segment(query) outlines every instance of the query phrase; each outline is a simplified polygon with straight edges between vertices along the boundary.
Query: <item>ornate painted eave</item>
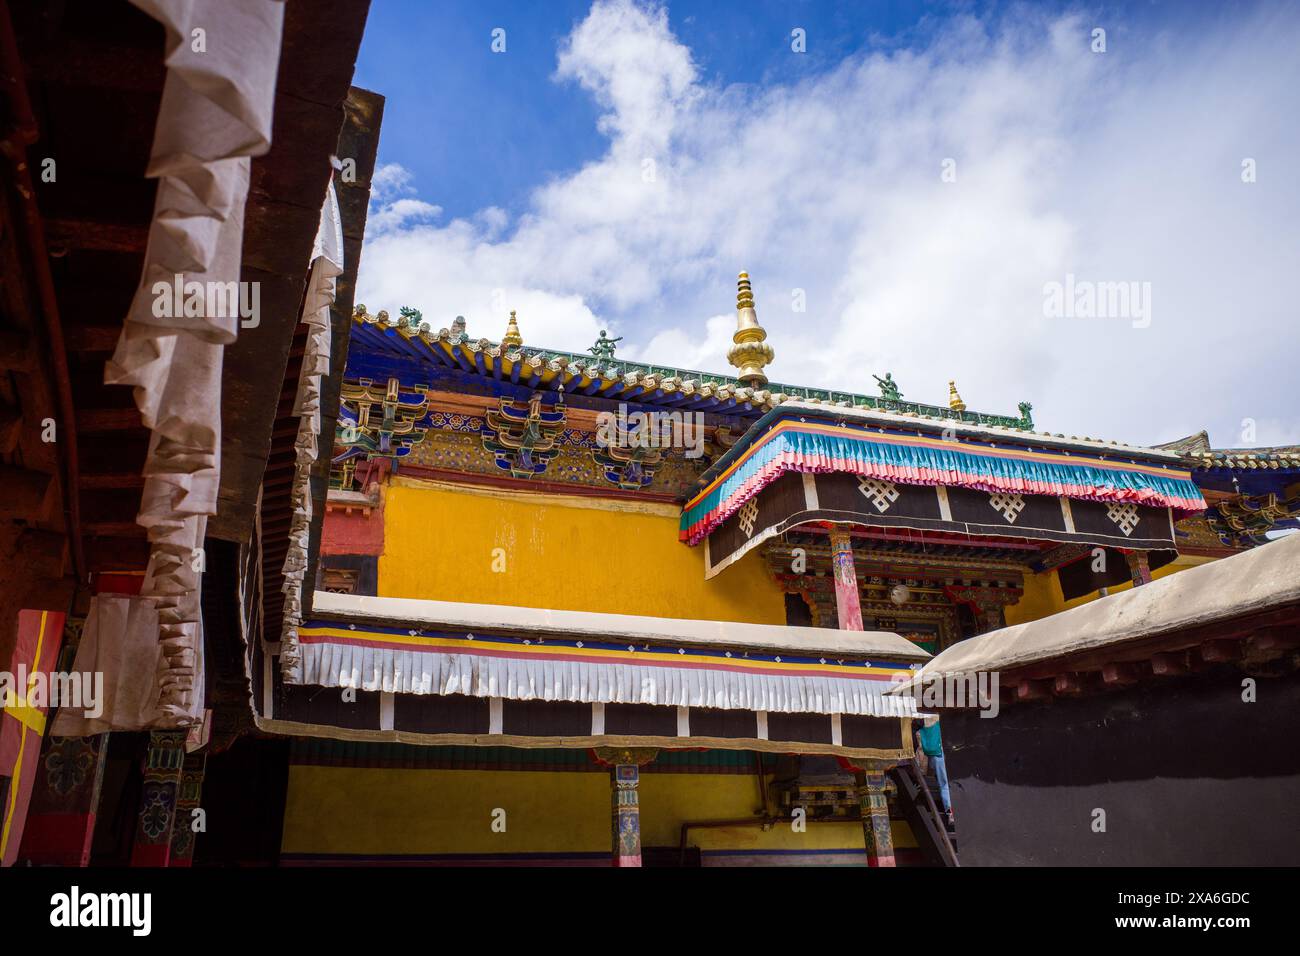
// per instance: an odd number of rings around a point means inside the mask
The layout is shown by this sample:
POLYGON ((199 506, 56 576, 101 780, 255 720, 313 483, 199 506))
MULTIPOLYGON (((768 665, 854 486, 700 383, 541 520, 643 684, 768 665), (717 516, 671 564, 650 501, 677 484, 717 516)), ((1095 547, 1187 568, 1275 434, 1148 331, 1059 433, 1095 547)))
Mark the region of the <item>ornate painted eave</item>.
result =
MULTIPOLYGON (((846 474, 893 488, 895 484, 974 490, 1016 498, 1027 495, 1108 503, 1129 508, 1168 509, 1179 515, 1203 511, 1205 503, 1178 453, 1154 449, 1124 449, 1093 442, 1042 437, 1006 430, 960 426, 941 428, 897 415, 859 410, 840 412, 792 402, 764 416, 701 478, 700 489, 683 507, 681 538, 692 546, 701 542, 732 516, 739 513, 751 544, 762 538, 753 534, 758 506, 752 503, 763 490, 791 472, 813 475, 846 474), (744 508, 754 512, 745 522, 744 508)), ((1067 520, 1062 540, 1076 540, 1067 520)))
POLYGON ((1265 543, 1270 532, 1300 527, 1300 446, 1216 449, 1211 447, 1207 431, 1198 433, 1158 446, 1179 453, 1197 485, 1203 489, 1209 505, 1205 515, 1208 526, 1224 545, 1231 548, 1247 547, 1265 543))
POLYGON ((1153 447, 1180 454, 1189 467, 1198 472, 1233 471, 1246 472, 1300 470, 1300 445, 1245 448, 1211 448, 1207 431, 1203 430, 1198 433, 1166 443, 1159 444, 1153 447))

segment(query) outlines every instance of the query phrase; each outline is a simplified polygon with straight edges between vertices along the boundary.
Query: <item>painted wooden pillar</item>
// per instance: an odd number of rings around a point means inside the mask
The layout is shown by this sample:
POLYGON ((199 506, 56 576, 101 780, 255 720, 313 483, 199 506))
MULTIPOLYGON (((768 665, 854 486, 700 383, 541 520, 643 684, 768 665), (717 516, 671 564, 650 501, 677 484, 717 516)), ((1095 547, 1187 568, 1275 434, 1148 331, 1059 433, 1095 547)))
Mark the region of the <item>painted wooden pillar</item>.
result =
POLYGON ((869 867, 895 867, 895 859, 883 768, 856 772, 857 790, 861 813, 861 818, 869 867))
POLYGON ((642 862, 639 814, 639 766, 635 763, 615 764, 612 770, 612 800, 613 852, 612 865, 616 867, 640 867, 642 862))
POLYGON ((195 810, 200 809, 203 780, 206 766, 206 753, 198 752, 186 754, 181 772, 176 804, 176 820, 172 834, 169 867, 191 867, 197 835, 195 810))
POLYGON ((19 857, 21 861, 37 865, 83 867, 89 864, 92 843, 108 748, 109 733, 88 736, 50 736, 43 755, 39 775, 35 785, 19 857))
POLYGON ((848 530, 834 527, 830 534, 835 590, 839 628, 843 630, 863 631, 863 625, 853 552, 851 535, 848 530))
POLYGON ((144 778, 135 841, 131 862, 132 867, 166 867, 170 859, 172 840, 177 814, 177 800, 185 754, 186 730, 174 731, 155 731, 150 734, 149 746, 144 769, 144 778))
POLYGON ((1152 576, 1149 564, 1148 552, 1143 551, 1129 552, 1126 556, 1131 575, 1133 586, 1139 586, 1152 582, 1152 576))
POLYGON ((594 753, 599 762, 611 768, 612 867, 640 867, 642 863, 639 811, 639 768, 657 757, 657 750, 637 748, 597 748, 594 753))

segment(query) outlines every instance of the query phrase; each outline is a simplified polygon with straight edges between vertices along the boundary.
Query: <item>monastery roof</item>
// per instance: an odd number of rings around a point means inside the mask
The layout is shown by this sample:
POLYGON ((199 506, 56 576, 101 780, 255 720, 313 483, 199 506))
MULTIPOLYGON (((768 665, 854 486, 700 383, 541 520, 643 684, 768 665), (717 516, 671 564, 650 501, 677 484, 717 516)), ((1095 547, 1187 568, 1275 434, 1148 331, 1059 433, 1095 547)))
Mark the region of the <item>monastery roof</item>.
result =
POLYGON ((1041 662, 1063 659, 1101 648, 1115 649, 1160 635, 1255 614, 1300 602, 1300 534, 1294 534, 1240 554, 1174 574, 1150 583, 1037 620, 993 631, 951 646, 927 664, 917 679, 933 676, 1002 672, 1041 662))
POLYGON ((357 305, 355 341, 374 350, 374 359, 362 353, 348 363, 350 374, 391 374, 394 368, 411 361, 485 377, 516 387, 561 391, 567 394, 671 406, 675 409, 763 416, 780 407, 816 407, 850 411, 893 424, 927 422, 985 437, 1033 436, 1035 444, 1096 450, 1116 450, 1166 461, 1178 460, 1181 449, 1166 452, 1098 439, 1035 431, 1029 402, 1021 402, 1019 416, 970 412, 950 380, 948 406, 905 401, 888 373, 880 380, 881 396, 770 383, 765 372, 775 353, 757 319, 749 273, 741 272, 738 277, 737 328, 726 359, 738 369, 738 377, 688 369, 626 361, 615 356, 615 342, 602 333, 587 355, 525 346, 514 311, 511 315, 501 342, 470 339, 459 316, 451 329, 432 330, 419 311, 404 307, 395 320, 385 311, 370 315, 364 305, 357 305))
MULTIPOLYGON (((359 312, 355 317, 355 343, 361 347, 370 347, 399 359, 416 359, 430 365, 464 371, 535 388, 563 389, 565 393, 653 403, 660 401, 685 409, 734 410, 762 414, 788 401, 798 401, 826 407, 878 409, 948 423, 957 422, 1026 431, 1030 424, 1022 417, 984 413, 842 391, 772 383, 755 388, 735 377, 717 373, 586 355, 551 349, 495 343, 485 338, 472 340, 464 333, 443 328, 435 332, 416 318, 359 312)), ((349 364, 362 370, 364 361, 349 364)))

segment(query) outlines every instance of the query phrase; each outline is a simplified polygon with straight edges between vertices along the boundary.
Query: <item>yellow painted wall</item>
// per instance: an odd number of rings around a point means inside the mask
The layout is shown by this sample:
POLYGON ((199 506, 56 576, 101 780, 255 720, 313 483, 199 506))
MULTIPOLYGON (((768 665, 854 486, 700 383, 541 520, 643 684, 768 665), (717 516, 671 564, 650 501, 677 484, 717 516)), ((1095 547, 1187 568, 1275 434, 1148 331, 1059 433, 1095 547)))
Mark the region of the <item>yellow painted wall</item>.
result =
MULTIPOLYGON (((443 854, 602 853, 611 851, 610 784, 608 774, 583 772, 423 770, 292 765, 290 771, 282 847, 283 853, 368 856, 443 854), (491 825, 495 808, 506 810, 506 832, 493 832, 491 825)), ((678 847, 682 821, 739 819, 757 815, 762 803, 754 776, 740 774, 642 773, 639 788, 643 846, 678 847)), ((692 830, 688 843, 703 849, 799 850, 858 849, 864 845, 859 823, 810 824, 804 833, 795 833, 789 825, 692 830)), ((893 821, 895 849, 915 848, 917 844, 906 822, 893 821)))
POLYGON ((1064 600, 1057 572, 1053 571, 1036 574, 1026 574, 1024 581, 1024 592, 1018 603, 1004 608, 1004 617, 1008 626, 1034 620, 1054 614, 1064 609, 1064 600))
POLYGON ((598 773, 528 771, 427 771, 381 768, 342 768, 291 764, 281 850, 290 853, 386 855, 478 853, 596 852, 609 850, 611 840, 609 777, 598 773), (494 833, 491 828, 495 808, 506 810, 506 832, 494 833))
MULTIPOLYGON (((1039 619, 1098 599, 1101 595, 1099 591, 1065 601, 1056 570, 1040 574, 1026 576, 1024 594, 1018 603, 1005 609, 1005 617, 1007 625, 1017 624, 1039 619)), ((1153 580, 1162 578, 1186 569, 1206 563, 1215 559, 1199 556, 1181 555, 1173 561, 1152 573, 1153 580)), ((1132 588, 1131 580, 1108 588, 1108 594, 1113 595, 1132 588)))
MULTIPOLYGON (((642 841, 644 846, 676 846, 680 844, 680 829, 683 821, 728 820, 761 815, 762 800, 755 776, 735 774, 668 774, 642 773, 639 785, 642 841)), ((701 849, 802 850, 856 849, 863 846, 864 836, 859 821, 830 824, 809 824, 804 833, 797 833, 788 825, 778 825, 766 830, 756 826, 740 826, 691 830, 688 843, 701 849)), ((917 844, 909 827, 902 821, 892 821, 895 849, 915 848, 917 844)))
POLYGON ((601 499, 460 488, 396 476, 386 497, 384 551, 379 560, 379 596, 756 623, 785 624, 784 598, 754 551, 711 581, 704 580, 703 547, 689 548, 677 539, 679 509, 673 506, 601 499), (494 571, 494 549, 501 549, 505 571, 494 571))

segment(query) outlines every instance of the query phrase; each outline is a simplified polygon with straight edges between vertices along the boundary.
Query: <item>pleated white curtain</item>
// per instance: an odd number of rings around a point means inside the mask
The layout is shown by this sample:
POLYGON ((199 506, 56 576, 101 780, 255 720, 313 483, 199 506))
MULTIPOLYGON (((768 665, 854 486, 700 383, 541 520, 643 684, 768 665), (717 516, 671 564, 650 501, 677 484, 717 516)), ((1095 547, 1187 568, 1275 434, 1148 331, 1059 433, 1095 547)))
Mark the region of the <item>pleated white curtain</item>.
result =
POLYGON ((296 461, 291 501, 293 510, 289 549, 283 566, 284 584, 283 629, 280 646, 280 661, 283 672, 292 679, 301 663, 296 629, 302 620, 302 592, 307 568, 312 504, 310 489, 310 472, 320 453, 322 379, 329 373, 331 353, 330 311, 336 298, 336 278, 343 273, 343 240, 336 194, 331 180, 323 209, 313 252, 313 261, 302 317, 309 330, 295 404, 295 414, 301 416, 295 445, 296 461))
POLYGON ((793 713, 841 714, 898 717, 915 715, 915 698, 885 695, 890 685, 883 681, 832 677, 744 673, 719 669, 667 667, 629 663, 528 660, 448 653, 398 650, 329 643, 311 643, 299 647, 304 684, 398 693, 434 695, 460 694, 518 700, 543 700, 591 703, 629 703, 793 713))
POLYGON ((141 594, 156 604, 163 659, 157 677, 156 726, 184 726, 201 720, 203 710, 202 643, 199 631, 200 569, 207 516, 216 513, 220 468, 222 359, 224 346, 234 341, 239 330, 238 308, 218 316, 210 298, 194 316, 161 301, 155 283, 239 283, 244 212, 251 158, 269 149, 284 9, 282 0, 223 0, 219 3, 198 3, 193 0, 131 0, 165 27, 167 73, 147 175, 159 180, 142 278, 105 377, 107 384, 132 384, 144 424, 152 431, 138 522, 147 529, 152 554, 141 594))

